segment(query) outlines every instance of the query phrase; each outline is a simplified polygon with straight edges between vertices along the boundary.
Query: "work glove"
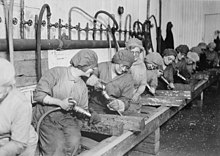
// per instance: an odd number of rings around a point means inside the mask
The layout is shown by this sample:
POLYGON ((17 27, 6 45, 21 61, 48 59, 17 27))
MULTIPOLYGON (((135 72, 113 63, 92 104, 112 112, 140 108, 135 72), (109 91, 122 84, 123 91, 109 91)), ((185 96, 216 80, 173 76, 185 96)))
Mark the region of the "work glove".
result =
POLYGON ((96 124, 100 122, 101 122, 101 118, 99 114, 95 112, 92 108, 89 108, 89 113, 90 111, 91 115, 89 122, 91 124, 96 124))
POLYGON ((172 82, 168 84, 170 85, 167 86, 168 89, 173 90, 175 87, 173 83, 172 82))
POLYGON ((107 106, 110 110, 115 111, 124 112, 125 110, 125 106, 124 102, 118 99, 115 99, 111 101, 107 106))
POLYGON ((98 76, 93 75, 89 77, 86 82, 87 85, 92 86, 96 89, 102 88, 103 86, 100 79, 98 78, 96 77, 98 76))
POLYGON ((59 106, 60 104, 60 107, 64 110, 68 111, 75 107, 76 103, 76 101, 72 98, 67 98, 62 100, 61 99, 59 106))

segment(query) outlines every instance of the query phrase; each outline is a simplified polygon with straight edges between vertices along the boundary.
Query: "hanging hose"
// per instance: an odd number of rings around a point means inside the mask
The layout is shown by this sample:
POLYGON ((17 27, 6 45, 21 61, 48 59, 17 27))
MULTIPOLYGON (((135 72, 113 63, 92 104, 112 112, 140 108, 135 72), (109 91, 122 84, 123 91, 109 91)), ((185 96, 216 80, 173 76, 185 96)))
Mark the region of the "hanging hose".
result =
POLYGON ((14 52, 13 43, 13 26, 12 22, 13 16, 13 10, 14 0, 12 0, 10 1, 10 5, 8 9, 8 5, 6 0, 5 0, 3 0, 4 6, 5 19, 6 27, 6 34, 7 34, 6 36, 8 43, 9 59, 12 64, 14 64, 14 59, 13 50, 14 52))
MULTIPOLYGON (((94 18, 97 19, 97 18, 100 13, 104 13, 105 14, 112 19, 113 23, 114 26, 116 26, 111 28, 111 33, 113 41, 115 45, 116 53, 118 51, 120 47, 119 46, 117 41, 115 37, 115 33, 118 29, 118 24, 114 17, 109 13, 105 11, 101 10, 99 11, 95 14, 94 18)), ((93 41, 95 38, 95 29, 93 32, 93 41)), ((94 22, 94 28, 95 26, 97 21, 95 19, 94 22)))
MULTIPOLYGON (((40 118, 37 124, 36 130, 38 135, 39 137, 40 135, 39 136, 40 131, 40 126, 44 118, 51 113, 56 111, 60 111, 61 109, 60 107, 56 107, 56 108, 50 110, 43 114, 40 118)), ((89 118, 91 117, 91 114, 80 107, 76 106, 74 106, 72 110, 75 110, 73 111, 78 112, 85 115, 89 118)), ((77 149, 75 149, 72 153, 71 155, 74 156, 77 151, 77 149)))
POLYGON ((95 18, 91 15, 82 9, 78 7, 72 7, 69 11, 69 38, 71 41, 71 24, 72 18, 71 17, 71 13, 74 9, 78 10, 82 12, 93 20, 93 21, 91 22, 96 21, 101 24, 106 28, 108 27, 106 24, 96 18, 95 18))
POLYGON ((48 4, 44 4, 41 9, 40 12, 38 21, 37 26, 36 42, 36 51, 37 63, 36 61, 37 67, 37 81, 39 81, 42 75, 41 60, 41 29, 43 14, 46 8, 47 8, 47 18, 48 22, 47 20, 48 30, 48 38, 50 37, 49 34, 49 26, 51 14, 50 7, 48 4))

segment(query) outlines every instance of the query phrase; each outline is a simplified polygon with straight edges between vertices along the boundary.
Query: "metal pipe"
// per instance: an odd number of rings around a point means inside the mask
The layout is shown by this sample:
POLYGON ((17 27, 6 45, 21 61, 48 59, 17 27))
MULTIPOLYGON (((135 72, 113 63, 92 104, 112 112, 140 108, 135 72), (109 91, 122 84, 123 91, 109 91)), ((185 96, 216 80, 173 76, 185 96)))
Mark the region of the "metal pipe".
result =
MULTIPOLYGON (((109 44, 108 41, 103 41, 105 40, 100 41, 88 40, 65 40, 53 39, 49 40, 47 39, 43 39, 39 42, 41 42, 41 50, 52 50, 61 49, 65 50, 69 49, 73 49, 92 48, 109 48, 109 44)), ((34 39, 15 39, 13 40, 14 44, 14 51, 31 51, 36 50, 36 40, 34 39)), ((0 52, 6 51, 7 49, 8 44, 6 39, 0 39, 0 52)), ((125 47, 125 43, 126 42, 122 41, 117 42, 119 43, 120 47, 125 47)), ((111 43, 114 47, 114 42, 112 42, 111 43)))
POLYGON ((24 39, 24 23, 23 25, 24 17, 24 0, 21 0, 21 4, 20 13, 20 33, 21 39, 24 39))
POLYGON ((131 16, 132 15, 128 14, 125 19, 124 32, 125 30, 124 37, 124 41, 126 41, 127 27, 127 22, 129 18, 129 35, 132 35, 130 34, 131 32, 131 16))
POLYGON ((50 37, 49 30, 50 32, 50 28, 49 26, 51 14, 50 7, 48 4, 44 4, 41 9, 40 12, 38 21, 37 26, 36 42, 36 48, 37 64, 37 81, 39 81, 42 75, 41 66, 41 30, 42 22, 43 14, 46 8, 47 10, 47 24, 48 34, 48 38, 50 37))
POLYGON ((158 51, 161 55, 162 51, 161 53, 161 22, 162 8, 162 0, 159 0, 159 27, 157 28, 158 34, 157 32, 158 36, 157 34, 158 41, 157 45, 158 43, 158 51))

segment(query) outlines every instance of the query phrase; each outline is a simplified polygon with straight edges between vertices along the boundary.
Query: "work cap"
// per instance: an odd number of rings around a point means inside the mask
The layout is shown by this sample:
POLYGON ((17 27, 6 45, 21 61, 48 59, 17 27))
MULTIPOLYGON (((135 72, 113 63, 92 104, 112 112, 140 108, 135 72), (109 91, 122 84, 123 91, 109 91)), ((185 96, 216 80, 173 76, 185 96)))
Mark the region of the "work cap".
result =
POLYGON ((199 55, 203 53, 202 49, 200 48, 202 47, 200 47, 196 46, 198 47, 193 47, 189 50, 192 52, 194 52, 198 54, 199 55))
POLYGON ((116 52, 112 59, 112 62, 118 64, 122 64, 128 66, 130 68, 135 61, 134 59, 134 55, 130 52, 127 50, 118 50, 120 51, 116 52))
POLYGON ((187 54, 187 58, 191 59, 194 63, 195 61, 195 63, 199 61, 199 55, 195 52, 188 52, 187 54))
POLYGON ((163 66, 163 60, 161 55, 157 52, 154 52, 147 54, 144 60, 145 63, 152 64, 155 66, 163 66))
POLYGON ((74 55, 70 61, 70 64, 75 67, 80 69, 85 72, 89 69, 91 69, 97 66, 98 64, 98 57, 96 53, 92 50, 88 49, 83 49, 78 52, 78 53, 74 55))
POLYGON ((0 70, 1 74, 0 79, 0 86, 5 85, 11 85, 15 84, 15 71, 14 67, 10 62, 3 58, 0 58, 0 70))
POLYGON ((208 48, 213 49, 215 49, 216 45, 214 42, 210 42, 208 45, 208 48))
POLYGON ((177 53, 182 53, 180 54, 186 55, 189 51, 189 47, 186 45, 178 45, 180 46, 176 47, 175 51, 176 49, 177 53))
POLYGON ((163 53, 163 56, 171 56, 172 55, 176 57, 177 56, 177 52, 173 49, 168 48, 170 49, 165 49, 163 53))
POLYGON ((141 50, 141 52, 144 51, 144 47, 143 46, 142 41, 136 38, 130 38, 127 42, 126 40, 125 46, 126 44, 126 49, 131 49, 133 47, 139 47, 141 50))
POLYGON ((199 47, 202 49, 206 49, 207 48, 207 44, 205 42, 201 42, 198 44, 198 48, 199 47))

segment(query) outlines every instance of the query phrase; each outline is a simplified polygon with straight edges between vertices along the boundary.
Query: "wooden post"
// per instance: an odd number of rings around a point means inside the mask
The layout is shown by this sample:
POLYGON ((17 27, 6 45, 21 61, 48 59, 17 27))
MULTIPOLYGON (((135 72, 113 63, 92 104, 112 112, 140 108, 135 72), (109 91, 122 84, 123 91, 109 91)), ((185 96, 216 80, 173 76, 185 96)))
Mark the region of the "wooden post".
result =
POLYGON ((134 154, 134 156, 138 154, 138 156, 140 155, 151 156, 151 155, 153 156, 158 155, 160 144, 160 128, 157 128, 155 131, 148 136, 141 142, 131 150, 128 154, 128 156, 133 156, 134 154))

